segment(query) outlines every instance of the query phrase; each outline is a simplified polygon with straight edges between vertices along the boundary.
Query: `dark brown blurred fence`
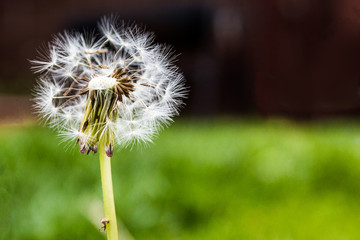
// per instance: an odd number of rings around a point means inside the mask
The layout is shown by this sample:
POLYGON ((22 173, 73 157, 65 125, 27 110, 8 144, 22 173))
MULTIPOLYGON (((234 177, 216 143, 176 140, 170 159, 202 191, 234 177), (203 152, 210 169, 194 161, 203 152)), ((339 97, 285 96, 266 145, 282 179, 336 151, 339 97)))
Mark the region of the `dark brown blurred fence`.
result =
POLYGON ((34 77, 29 70, 30 65, 27 60, 35 57, 40 46, 51 40, 51 35, 66 29, 94 28, 100 17, 106 14, 114 13, 131 22, 142 23, 157 34, 157 41, 170 43, 181 54, 178 63, 183 70, 192 91, 185 111, 189 114, 203 115, 227 113, 238 113, 259 112, 265 114, 282 114, 298 117, 313 117, 325 115, 345 115, 358 114, 360 109, 359 87, 360 75, 360 2, 356 0, 251 0, 225 1, 118 1, 114 0, 92 1, 1 0, 0 5, 0 24, 1 28, 0 53, 0 93, 29 93, 34 81, 34 77))

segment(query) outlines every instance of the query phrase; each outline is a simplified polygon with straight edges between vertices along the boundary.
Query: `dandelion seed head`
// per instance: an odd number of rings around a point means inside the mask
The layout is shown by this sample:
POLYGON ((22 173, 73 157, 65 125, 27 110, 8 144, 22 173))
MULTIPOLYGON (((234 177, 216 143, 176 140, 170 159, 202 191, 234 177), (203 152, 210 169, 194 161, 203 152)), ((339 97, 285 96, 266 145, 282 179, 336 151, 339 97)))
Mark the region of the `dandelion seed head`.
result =
POLYGON ((35 89, 35 109, 50 126, 59 130, 61 136, 67 140, 76 140, 80 147, 80 153, 97 152, 99 139, 104 139, 106 153, 111 156, 116 145, 123 147, 131 147, 135 144, 142 143, 150 143, 159 130, 171 123, 173 117, 178 114, 187 93, 182 75, 173 63, 174 59, 172 50, 166 46, 154 43, 154 35, 145 32, 136 26, 127 26, 113 17, 102 18, 99 26, 102 36, 97 35, 64 32, 56 37, 49 46, 47 51, 38 59, 32 61, 34 72, 42 74, 35 89))

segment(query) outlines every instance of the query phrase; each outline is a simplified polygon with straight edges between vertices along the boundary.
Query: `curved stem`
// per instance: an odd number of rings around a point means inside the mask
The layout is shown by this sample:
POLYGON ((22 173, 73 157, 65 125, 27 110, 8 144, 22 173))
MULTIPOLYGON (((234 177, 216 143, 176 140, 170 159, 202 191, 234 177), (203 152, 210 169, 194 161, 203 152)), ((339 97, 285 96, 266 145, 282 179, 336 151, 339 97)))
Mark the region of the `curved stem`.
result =
POLYGON ((111 170, 111 158, 106 155, 105 150, 105 145, 103 139, 100 139, 99 145, 100 167, 101 174, 101 178, 103 193, 104 208, 105 214, 105 218, 109 221, 106 225, 107 240, 118 240, 118 232, 116 216, 114 200, 112 181, 111 170))

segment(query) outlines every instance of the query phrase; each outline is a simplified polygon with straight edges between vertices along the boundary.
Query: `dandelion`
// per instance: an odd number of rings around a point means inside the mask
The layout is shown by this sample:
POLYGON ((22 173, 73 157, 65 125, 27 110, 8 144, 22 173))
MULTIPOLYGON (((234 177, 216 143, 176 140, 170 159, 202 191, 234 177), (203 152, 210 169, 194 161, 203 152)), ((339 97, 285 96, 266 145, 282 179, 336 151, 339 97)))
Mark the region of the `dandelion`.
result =
POLYGON ((49 46, 46 54, 42 54, 40 58, 32 61, 34 72, 41 73, 35 91, 35 107, 40 116, 52 127, 58 130, 65 139, 73 140, 80 148, 81 153, 97 152, 99 148, 105 212, 106 228, 108 239, 117 239, 117 230, 112 188, 110 159, 116 146, 123 147, 131 147, 137 143, 149 143, 152 139, 163 126, 167 126, 172 120, 173 116, 177 115, 182 104, 182 100, 186 95, 182 75, 173 63, 174 58, 171 49, 165 45, 155 44, 153 34, 147 33, 135 26, 117 25, 115 18, 103 18, 99 25, 102 34, 101 38, 91 33, 87 35, 66 32, 57 36, 49 46))

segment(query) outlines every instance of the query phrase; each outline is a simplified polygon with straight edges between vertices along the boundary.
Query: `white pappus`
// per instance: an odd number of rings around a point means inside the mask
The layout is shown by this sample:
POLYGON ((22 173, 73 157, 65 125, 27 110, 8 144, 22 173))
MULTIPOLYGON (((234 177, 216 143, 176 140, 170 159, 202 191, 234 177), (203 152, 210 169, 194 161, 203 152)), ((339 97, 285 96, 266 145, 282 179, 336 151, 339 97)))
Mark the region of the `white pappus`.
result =
POLYGON ((173 63, 173 54, 168 46, 154 43, 152 34, 144 32, 136 26, 116 25, 116 18, 102 18, 99 27, 103 35, 99 37, 93 34, 65 33, 57 35, 49 45, 48 51, 38 59, 32 61, 34 72, 41 73, 35 91, 35 107, 40 116, 53 127, 59 130, 61 135, 67 138, 76 140, 79 144, 81 153, 97 152, 99 142, 102 138, 105 145, 105 150, 108 156, 112 156, 115 144, 125 147, 142 142, 151 142, 153 137, 164 125, 168 125, 172 120, 173 116, 177 115, 187 93, 182 75, 173 63))

